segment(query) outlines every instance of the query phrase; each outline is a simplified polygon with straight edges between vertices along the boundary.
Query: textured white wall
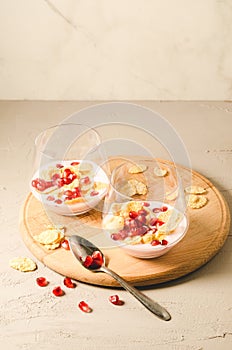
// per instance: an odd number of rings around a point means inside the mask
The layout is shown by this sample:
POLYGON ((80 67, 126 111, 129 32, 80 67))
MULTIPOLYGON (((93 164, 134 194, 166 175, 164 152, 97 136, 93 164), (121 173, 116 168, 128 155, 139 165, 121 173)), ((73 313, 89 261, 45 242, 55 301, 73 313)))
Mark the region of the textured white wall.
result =
POLYGON ((60 100, 75 99, 116 99, 203 100, 232 100, 232 0, 6 0, 0 0, 0 99, 56 99, 60 100))

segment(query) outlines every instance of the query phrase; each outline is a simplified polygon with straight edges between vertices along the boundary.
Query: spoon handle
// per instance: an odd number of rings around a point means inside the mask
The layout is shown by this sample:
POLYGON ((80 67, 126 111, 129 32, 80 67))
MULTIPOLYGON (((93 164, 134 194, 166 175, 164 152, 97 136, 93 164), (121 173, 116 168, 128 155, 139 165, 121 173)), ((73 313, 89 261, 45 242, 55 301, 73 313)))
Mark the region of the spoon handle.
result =
POLYGON ((132 286, 126 281, 116 273, 107 267, 106 266, 102 266, 100 270, 108 274, 118 281, 122 287, 128 291, 138 300, 149 310, 157 316, 163 320, 167 321, 171 319, 171 316, 166 309, 142 293, 132 286))

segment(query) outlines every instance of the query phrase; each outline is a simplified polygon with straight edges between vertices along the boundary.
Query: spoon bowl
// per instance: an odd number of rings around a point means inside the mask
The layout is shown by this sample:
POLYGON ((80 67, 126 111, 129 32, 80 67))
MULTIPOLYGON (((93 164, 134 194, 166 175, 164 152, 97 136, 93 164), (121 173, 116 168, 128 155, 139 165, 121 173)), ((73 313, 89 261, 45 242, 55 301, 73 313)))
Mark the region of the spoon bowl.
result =
POLYGON ((93 244, 93 243, 82 237, 77 235, 74 235, 69 238, 69 242, 70 248, 72 252, 75 257, 81 264, 85 268, 93 272, 104 272, 108 274, 120 283, 122 287, 128 291, 138 300, 150 311, 161 319, 167 321, 171 320, 171 316, 167 310, 156 302, 151 299, 136 289, 120 276, 105 265, 105 259, 104 255, 98 247, 93 244))

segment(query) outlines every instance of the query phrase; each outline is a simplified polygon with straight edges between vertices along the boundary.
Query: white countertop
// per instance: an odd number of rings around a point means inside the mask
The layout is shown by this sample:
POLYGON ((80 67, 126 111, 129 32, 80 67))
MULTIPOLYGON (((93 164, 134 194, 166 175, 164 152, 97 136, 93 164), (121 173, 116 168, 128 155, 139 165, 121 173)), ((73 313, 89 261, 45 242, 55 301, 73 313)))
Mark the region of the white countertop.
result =
MULTIPOLYGON (((1 101, 0 105, 1 135, 0 139, 1 171, 0 191, 1 195, 0 218, 1 227, 0 264, 0 340, 3 349, 31 349, 35 350, 86 349, 175 349, 182 350, 219 349, 228 350, 232 348, 232 305, 231 301, 232 289, 231 269, 232 265, 232 232, 219 253, 203 267, 189 275, 178 280, 159 286, 145 288, 144 293, 166 306, 172 315, 170 323, 161 321, 149 312, 129 294, 123 290, 117 290, 93 286, 78 282, 77 289, 68 291, 63 298, 55 298, 51 293, 51 287, 60 284, 63 278, 39 262, 37 271, 30 273, 22 273, 9 268, 9 259, 19 255, 31 257, 35 260, 22 241, 18 228, 19 210, 28 192, 28 183, 32 170, 34 138, 40 131, 61 121, 66 117, 86 106, 92 105, 94 102, 19 102, 1 101), (82 299, 87 300, 94 310, 91 314, 82 314, 77 307, 77 302, 82 299), (122 307, 116 307, 107 302, 108 296, 116 292, 125 303, 122 307), (39 288, 34 281, 39 276, 44 276, 51 282, 48 288, 39 288)), ((232 143, 231 139, 232 123, 232 103, 220 102, 143 102, 137 101, 136 103, 149 107, 162 115, 173 125, 186 146, 194 169, 206 176, 216 185, 225 197, 231 209, 232 205, 232 143)))

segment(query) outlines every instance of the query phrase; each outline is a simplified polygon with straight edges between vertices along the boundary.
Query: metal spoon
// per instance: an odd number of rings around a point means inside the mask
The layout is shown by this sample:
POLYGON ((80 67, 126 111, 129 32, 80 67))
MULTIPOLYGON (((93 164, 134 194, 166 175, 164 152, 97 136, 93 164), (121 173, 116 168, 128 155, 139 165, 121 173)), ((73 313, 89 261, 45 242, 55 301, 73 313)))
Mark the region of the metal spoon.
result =
POLYGON ((157 303, 142 293, 132 286, 121 277, 109 268, 105 266, 105 259, 103 254, 98 247, 97 247, 92 243, 84 238, 76 235, 74 235, 69 238, 69 242, 71 250, 74 255, 77 259, 82 265, 84 267, 91 271, 96 272, 105 272, 111 276, 120 283, 120 285, 128 291, 137 299, 149 310, 157 316, 163 320, 167 321, 171 319, 171 317, 167 310, 157 303), (100 266, 94 267, 87 267, 83 264, 87 256, 92 256, 93 252, 95 252, 98 251, 102 254, 103 260, 103 264, 99 267, 100 266))

